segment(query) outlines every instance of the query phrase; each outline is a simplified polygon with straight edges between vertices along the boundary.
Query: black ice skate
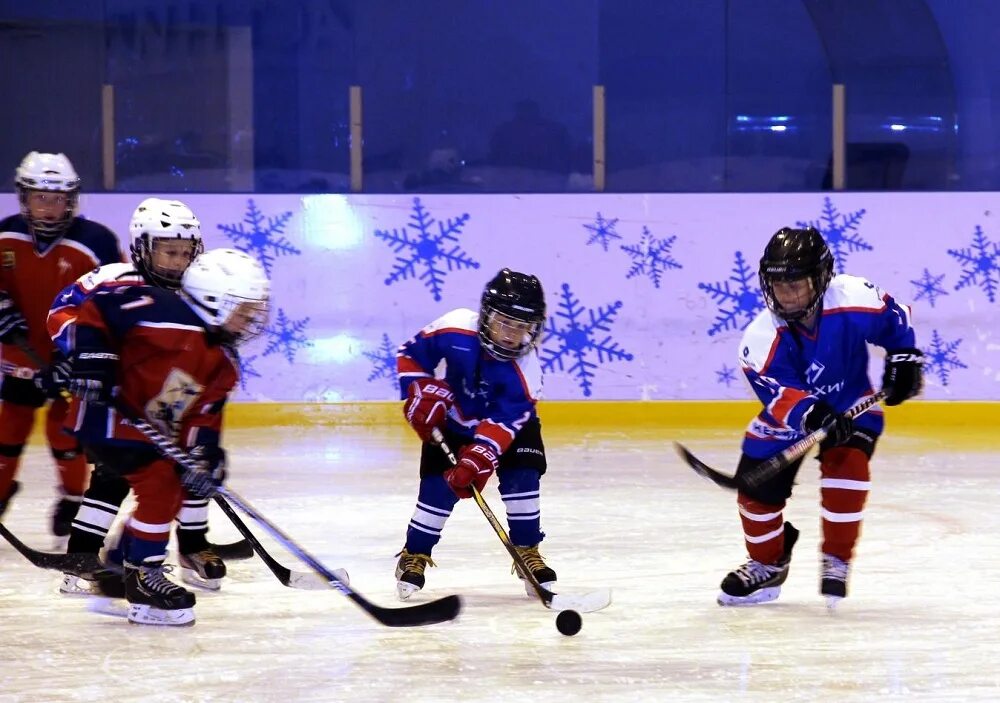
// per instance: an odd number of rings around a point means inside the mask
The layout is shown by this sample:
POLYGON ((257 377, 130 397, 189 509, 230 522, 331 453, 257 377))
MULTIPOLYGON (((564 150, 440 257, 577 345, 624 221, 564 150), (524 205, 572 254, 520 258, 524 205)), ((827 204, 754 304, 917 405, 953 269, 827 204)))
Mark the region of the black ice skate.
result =
POLYGON ((82 503, 82 496, 77 496, 69 497, 63 496, 56 504, 53 509, 51 526, 52 532, 56 537, 60 538, 69 537, 72 523, 82 503))
POLYGON ((196 600, 195 595, 166 578, 166 574, 172 567, 163 565, 163 557, 144 560, 139 566, 125 562, 125 582, 126 598, 129 604, 128 619, 132 623, 170 626, 193 625, 195 620, 193 610, 196 600))
POLYGON ((427 565, 436 566, 429 555, 421 554, 413 554, 404 549, 396 556, 400 557, 396 567, 395 574, 397 581, 397 598, 404 601, 425 586, 425 580, 424 572, 427 565))
POLYGON ((0 519, 2 519, 14 495, 19 491, 20 485, 18 481, 13 481, 6 496, 0 500, 0 519))
POLYGON ((199 551, 180 555, 179 560, 181 568, 181 579, 188 584, 210 590, 220 590, 221 582, 227 572, 225 562, 210 548, 206 548, 199 551))
POLYGON ((784 555, 775 565, 764 564, 753 559, 748 560, 745 564, 728 574, 721 583, 721 591, 717 599, 719 605, 729 606, 750 605, 773 601, 779 596, 781 588, 789 573, 791 554, 800 532, 789 522, 784 522, 784 555))
MULTIPOLYGON (((547 566, 539 552, 538 544, 527 548, 514 545, 515 549, 522 558, 531 573, 541 586, 551 591, 554 587, 557 580, 557 575, 553 569, 547 566)), ((533 597, 537 595, 532 585, 519 572, 515 563, 511 571, 524 581, 525 590, 528 595, 533 597)))
POLYGON ((821 580, 820 591, 822 595, 826 597, 827 605, 831 609, 835 607, 837 603, 847 595, 847 583, 850 563, 828 554, 822 554, 821 580))

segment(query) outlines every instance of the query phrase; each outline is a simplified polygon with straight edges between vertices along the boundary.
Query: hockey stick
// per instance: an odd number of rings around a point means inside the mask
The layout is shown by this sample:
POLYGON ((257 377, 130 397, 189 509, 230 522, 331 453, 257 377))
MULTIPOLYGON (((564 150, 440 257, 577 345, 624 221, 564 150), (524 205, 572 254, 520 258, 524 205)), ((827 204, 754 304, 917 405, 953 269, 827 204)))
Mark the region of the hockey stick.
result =
MULTIPOLYGON (((220 558, 234 560, 248 559, 254 554, 249 540, 243 539, 238 541, 226 544, 216 544, 209 542, 209 546, 220 558)), ((24 336, 19 334, 14 340, 17 347, 28 357, 30 361, 41 369, 45 368, 46 364, 24 336)), ((59 394, 67 403, 72 397, 69 391, 65 388, 59 388, 59 394)))
MULTIPOLYGON (((580 595, 557 594, 548 590, 540 584, 527 566, 523 558, 516 549, 508 534, 474 484, 470 486, 475 501, 512 558, 518 571, 531 586, 544 606, 555 611, 570 610, 585 613, 601 610, 611 604, 611 593, 608 588, 580 595)), ((439 428, 433 428, 432 438, 445 454, 452 466, 457 465, 456 457, 446 442, 439 428)))
MULTIPOLYGON (((327 586, 346 596, 381 624, 392 627, 402 627, 426 625, 452 620, 458 615, 461 609, 461 597, 454 595, 414 606, 398 608, 385 608, 372 603, 351 588, 334 570, 330 570, 288 536, 236 492, 223 487, 219 489, 217 499, 230 502, 251 518, 287 550, 312 568, 325 582, 327 586)), ((150 439, 162 453, 186 470, 198 470, 197 463, 147 422, 131 414, 129 422, 150 439)), ((259 541, 251 538, 251 543, 263 559, 259 541)), ((243 535, 250 540, 251 536, 248 530, 243 535)))
POLYGON ((45 552, 33 549, 27 546, 0 522, 0 534, 22 555, 36 567, 64 572, 83 577, 84 575, 106 570, 106 566, 102 564, 97 554, 93 553, 57 553, 45 552))
MULTIPOLYGON (((229 503, 218 495, 213 499, 244 537, 241 543, 247 543, 252 550, 258 555, 283 586, 305 590, 325 590, 330 587, 328 583, 319 577, 316 573, 293 571, 281 564, 267 552, 229 503)), ((349 577, 346 571, 342 569, 332 569, 333 573, 337 575, 337 579, 349 585, 349 577)))
MULTIPOLYGON (((684 461, 698 474, 724 488, 733 490, 752 489, 771 479, 808 452, 812 447, 822 442, 827 436, 833 424, 829 424, 807 435, 770 459, 756 465, 737 476, 732 476, 713 469, 696 457, 682 444, 675 442, 675 448, 684 461)), ((886 397, 885 391, 878 392, 860 401, 843 413, 843 416, 852 419, 866 412, 886 397)))

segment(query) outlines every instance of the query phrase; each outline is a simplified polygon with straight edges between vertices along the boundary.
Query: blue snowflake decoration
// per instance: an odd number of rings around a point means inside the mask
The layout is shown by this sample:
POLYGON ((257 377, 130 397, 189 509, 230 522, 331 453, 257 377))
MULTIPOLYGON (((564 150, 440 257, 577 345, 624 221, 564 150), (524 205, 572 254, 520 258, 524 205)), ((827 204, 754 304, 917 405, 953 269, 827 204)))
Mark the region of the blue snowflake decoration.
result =
POLYGON ((648 228, 644 226, 642 238, 638 244, 632 245, 621 245, 621 249, 628 253, 633 262, 630 271, 625 278, 630 279, 641 274, 649 277, 655 287, 659 289, 662 276, 664 271, 671 268, 679 269, 683 267, 671 257, 671 249, 677 236, 672 236, 666 239, 658 239, 652 236, 648 228))
POLYGON ((446 271, 439 266, 439 262, 443 262, 449 271, 465 268, 477 269, 481 266, 460 248, 456 234, 460 234, 470 218, 468 213, 440 222, 429 215, 419 198, 415 197, 413 201, 413 213, 406 228, 398 228, 391 230, 375 230, 375 236, 387 242, 397 254, 406 250, 404 256, 397 256, 392 272, 383 282, 388 286, 395 282, 417 276, 416 268, 419 263, 424 270, 418 277, 431 292, 435 301, 440 301, 446 271), (412 239, 408 229, 416 233, 412 239))
POLYGON ((928 372, 936 375, 943 386, 948 386, 950 373, 954 369, 965 369, 969 367, 957 357, 956 351, 963 340, 959 339, 946 343, 935 328, 932 334, 931 346, 923 350, 925 354, 924 369, 928 372))
POLYGON ((381 344, 376 351, 366 351, 362 354, 373 363, 373 369, 367 379, 370 382, 380 378, 389 378, 395 387, 397 375, 396 354, 397 347, 391 341, 387 334, 383 334, 381 344))
POLYGON ((830 197, 826 197, 820 219, 807 222, 797 221, 796 227, 814 227, 822 234, 834 256, 838 273, 844 273, 847 255, 854 252, 873 249, 873 247, 859 236, 857 232, 858 226, 866 211, 862 209, 846 215, 841 214, 833 204, 830 197))
POLYGON ((542 344, 551 339, 556 341, 558 348, 541 350, 542 371, 564 370, 564 359, 568 357, 572 362, 567 371, 577 379, 585 397, 592 394, 592 381, 597 364, 587 359, 592 352, 597 354, 597 363, 601 364, 617 360, 632 361, 633 355, 619 348, 618 343, 611 340, 610 328, 623 304, 619 300, 607 306, 586 310, 572 293, 569 284, 563 284, 557 311, 548 319, 542 344), (599 332, 609 332, 599 341, 595 339, 599 332))
POLYGON ((945 277, 945 275, 936 276, 930 273, 926 267, 923 272, 923 276, 919 279, 909 281, 915 286, 917 291, 913 301, 915 302, 926 298, 931 307, 935 307, 937 297, 948 295, 948 292, 941 287, 941 283, 945 277))
POLYGON ((734 382, 736 381, 736 374, 735 376, 736 369, 735 367, 731 368, 724 364, 721 370, 715 372, 717 376, 717 383, 725 384, 727 388, 734 382))
POLYGON ((587 242, 588 246, 596 243, 601 245, 605 252, 607 252, 612 239, 622 239, 621 235, 616 232, 615 229, 619 218, 607 220, 598 212, 594 223, 584 225, 584 228, 588 230, 592 233, 587 242))
POLYGON ((273 217, 265 217, 251 198, 248 202, 247 212, 242 222, 232 225, 220 224, 216 226, 234 243, 235 248, 254 257, 261 263, 269 278, 275 257, 287 255, 301 255, 301 251, 295 247, 283 236, 285 227, 294 214, 290 210, 273 217), (243 226, 249 226, 249 230, 243 226))
POLYGON ((290 364, 294 363, 296 353, 299 349, 313 346, 312 342, 302 333, 311 318, 307 317, 297 320, 289 320, 283 309, 279 309, 275 324, 265 327, 264 334, 269 341, 262 355, 266 357, 280 351, 290 364))
POLYGON ((718 307, 718 313, 707 335, 712 336, 727 329, 740 330, 746 328, 759 312, 764 309, 763 295, 759 287, 750 285, 758 280, 757 273, 748 266, 741 252, 735 251, 735 262, 729 279, 720 283, 699 283, 698 288, 708 293, 718 307), (730 282, 736 285, 731 287, 730 282))
POLYGON ((247 391, 247 384, 250 378, 260 378, 261 374, 253 367, 253 363, 258 357, 258 355, 248 357, 238 356, 239 366, 239 380, 240 386, 243 391, 247 391))
POLYGON ((975 231, 971 247, 959 249, 948 249, 947 253, 963 265, 962 276, 954 289, 956 291, 973 284, 981 288, 991 303, 995 302, 1000 280, 1000 243, 993 243, 985 236, 981 227, 977 225, 975 231))

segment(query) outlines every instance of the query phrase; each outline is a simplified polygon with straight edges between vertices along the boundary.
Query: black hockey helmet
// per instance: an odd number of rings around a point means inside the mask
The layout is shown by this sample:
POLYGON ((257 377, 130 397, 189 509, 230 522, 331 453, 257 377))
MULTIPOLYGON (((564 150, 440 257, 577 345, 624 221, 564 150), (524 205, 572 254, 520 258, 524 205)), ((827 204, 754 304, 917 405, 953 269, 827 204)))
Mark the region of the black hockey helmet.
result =
POLYGON ((818 307, 833 276, 834 258, 822 236, 815 228, 796 229, 784 227, 772 236, 760 261, 759 274, 760 285, 768 308, 776 315, 790 321, 808 318, 818 307), (785 311, 775 298, 773 286, 775 281, 790 281, 808 278, 812 288, 812 296, 806 306, 796 311, 785 311))
POLYGON ((535 276, 503 268, 486 285, 481 300, 478 334, 481 344, 493 356, 502 360, 512 360, 524 356, 535 344, 540 336, 545 319, 545 306, 544 293, 539 279, 535 276))

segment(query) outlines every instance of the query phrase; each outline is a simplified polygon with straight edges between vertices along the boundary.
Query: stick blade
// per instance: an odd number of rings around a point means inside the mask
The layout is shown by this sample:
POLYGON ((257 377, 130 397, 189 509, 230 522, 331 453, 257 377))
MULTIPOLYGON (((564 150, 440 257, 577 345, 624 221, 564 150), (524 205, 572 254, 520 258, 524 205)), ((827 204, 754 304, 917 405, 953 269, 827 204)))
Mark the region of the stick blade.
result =
MULTIPOLYGON (((303 590, 328 590, 335 587, 331 583, 315 572, 305 572, 289 571, 287 579, 282 579, 282 583, 288 587, 303 590)), ((332 572, 340 583, 346 585, 350 585, 350 579, 347 571, 343 569, 333 569, 332 572)))
POLYGON ((582 613, 588 613, 602 610, 611 604, 612 598, 610 589, 601 589, 585 594, 553 594, 552 599, 545 605, 550 609, 555 611, 572 610, 582 613))
POLYGON ((348 595, 372 616, 382 624, 391 627, 411 627, 427 625, 450 621, 456 618, 462 609, 462 601, 460 596, 452 595, 433 601, 412 606, 396 608, 387 608, 374 605, 352 592, 348 595))
POLYGON ((730 489, 736 489, 739 485, 734 477, 722 473, 710 467, 695 456, 685 447, 682 444, 675 442, 674 446, 677 452, 681 457, 696 473, 722 487, 730 489))

